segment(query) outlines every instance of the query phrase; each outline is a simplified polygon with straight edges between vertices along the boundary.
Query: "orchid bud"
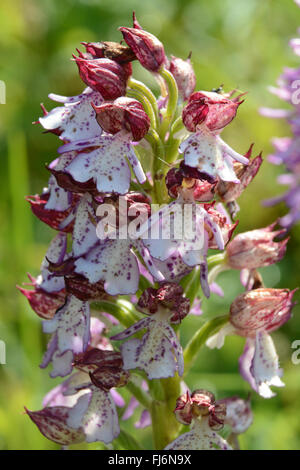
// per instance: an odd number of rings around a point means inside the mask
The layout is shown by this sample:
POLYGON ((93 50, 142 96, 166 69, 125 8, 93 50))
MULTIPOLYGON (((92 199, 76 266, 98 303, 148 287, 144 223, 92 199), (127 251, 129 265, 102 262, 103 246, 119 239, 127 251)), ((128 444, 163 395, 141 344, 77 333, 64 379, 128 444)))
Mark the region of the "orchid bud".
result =
POLYGON ((132 98, 120 97, 112 103, 105 103, 99 106, 93 106, 96 112, 96 118, 98 123, 103 130, 111 134, 115 134, 123 129, 127 131, 131 132, 134 141, 139 141, 146 135, 150 127, 150 120, 143 107, 140 102, 132 98))
POLYGON ((127 44, 132 50, 139 61, 143 67, 153 72, 158 72, 163 65, 166 61, 166 58, 163 45, 154 35, 140 28, 134 17, 134 28, 123 27, 119 28, 123 35, 124 39, 127 44))
POLYGON ((194 70, 191 64, 190 58, 185 60, 172 56, 171 55, 170 71, 173 75, 176 81, 178 89, 179 95, 185 102, 194 91, 196 84, 196 78, 194 70))
POLYGON ((104 58, 88 60, 79 57, 73 56, 77 64, 79 70, 79 74, 82 80, 90 87, 101 94, 104 99, 109 100, 113 100, 121 96, 125 95, 126 91, 127 81, 129 77, 128 71, 118 63, 112 60, 104 58))
POLYGON ((247 337, 255 337, 257 330, 263 330, 269 333, 278 328, 290 318, 293 305, 292 300, 295 291, 291 291, 287 289, 263 288, 259 288, 254 290, 244 292, 237 297, 231 305, 230 310, 230 322, 236 329, 239 335, 247 337))
POLYGON ((275 242, 274 238, 286 232, 285 230, 273 231, 275 223, 269 226, 264 228, 238 234, 227 246, 227 263, 231 268, 240 270, 244 268, 251 269, 255 269, 259 267, 271 265, 281 260, 285 255, 288 238, 279 242, 275 242))
POLYGON ((204 122, 209 111, 209 108, 205 101, 203 97, 191 99, 195 93, 190 97, 188 104, 183 108, 182 115, 182 119, 184 124, 188 131, 192 132, 196 132, 197 126, 202 124, 204 122))
POLYGON ((67 424, 70 408, 63 406, 54 406, 52 407, 47 407, 39 411, 32 412, 25 408, 26 412, 30 418, 36 425, 41 433, 47 438, 61 445, 70 445, 85 441, 85 435, 82 428, 74 429, 67 424))
POLYGON ((129 47, 115 42, 109 42, 103 41, 105 42, 88 43, 84 42, 82 43, 86 49, 87 53, 91 54, 94 59, 99 58, 106 58, 114 61, 120 64, 126 64, 130 62, 135 59, 135 55, 129 47))
POLYGON ((243 102, 231 100, 219 93, 199 91, 192 94, 189 98, 188 103, 183 110, 182 116, 185 127, 191 132, 196 132, 197 126, 205 122, 206 127, 211 131, 215 131, 223 128, 233 120, 236 114, 238 106, 243 102))

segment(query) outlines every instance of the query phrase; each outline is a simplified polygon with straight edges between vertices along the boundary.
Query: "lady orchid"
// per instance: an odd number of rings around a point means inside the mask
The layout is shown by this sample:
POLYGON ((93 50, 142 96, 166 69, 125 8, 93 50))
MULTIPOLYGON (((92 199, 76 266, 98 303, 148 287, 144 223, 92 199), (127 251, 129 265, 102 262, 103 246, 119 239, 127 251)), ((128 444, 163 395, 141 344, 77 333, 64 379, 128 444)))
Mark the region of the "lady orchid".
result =
MULTIPOLYGON (((236 200, 249 185, 262 164, 261 154, 252 159, 253 143, 244 155, 239 154, 220 138, 220 132, 236 117, 242 94, 235 97, 235 91, 195 91, 196 79, 190 57, 186 60, 166 55, 163 44, 152 34, 144 30, 133 15, 133 27, 120 27, 125 43, 108 42, 82 43, 86 51, 73 55, 85 88, 77 96, 67 97, 51 94, 49 98, 61 104, 48 112, 42 104, 43 115, 38 121, 44 129, 60 139, 59 153, 47 168, 50 173, 47 187, 39 195, 27 196, 33 213, 56 232, 42 263, 40 276, 29 276, 31 289, 18 287, 38 316, 43 319, 43 332, 51 336, 40 367, 52 366, 50 377, 63 377, 63 382, 46 395, 41 411, 25 411, 44 436, 62 446, 97 441, 118 449, 125 432, 121 425, 140 406, 141 417, 135 427, 152 426, 155 449, 238 449, 238 435, 247 430, 252 421, 250 401, 236 396, 218 400, 206 389, 190 392, 183 381, 206 339, 210 345, 221 345, 224 334, 237 334, 246 338, 246 349, 240 361, 241 374, 259 394, 265 397, 273 396, 269 386, 282 386, 278 358, 270 334, 290 318, 293 292, 286 289, 267 289, 256 269, 279 261, 285 254, 287 241, 273 241, 284 232, 273 230, 276 225, 235 235, 238 222, 233 220, 239 209, 236 200), (247 289, 233 301, 229 314, 202 321, 202 297, 212 294, 224 295, 216 280, 219 273, 227 269, 240 270, 242 283, 247 289), (132 61, 151 72, 162 90, 157 98, 147 85, 132 78, 132 61), (188 325, 190 313, 197 315, 199 326, 184 349, 179 338, 182 321, 188 325), (118 388, 126 387, 131 397, 127 404, 118 388), (223 438, 219 433, 225 423, 231 433, 223 438), (181 434, 181 424, 192 426, 189 431, 181 434), (123 414, 115 408, 128 405, 123 414)), ((126 441, 131 448, 141 448, 131 435, 126 441)))

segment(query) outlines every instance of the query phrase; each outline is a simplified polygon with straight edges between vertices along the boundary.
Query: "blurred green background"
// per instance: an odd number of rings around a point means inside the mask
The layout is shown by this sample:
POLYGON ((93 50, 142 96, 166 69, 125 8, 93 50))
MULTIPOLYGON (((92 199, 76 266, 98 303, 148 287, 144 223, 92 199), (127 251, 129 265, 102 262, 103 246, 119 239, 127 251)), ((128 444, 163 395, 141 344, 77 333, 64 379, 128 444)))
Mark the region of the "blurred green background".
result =
MULTIPOLYGON (((290 134, 284 122, 261 117, 257 111, 260 106, 281 107, 281 103, 267 91, 267 86, 274 84, 284 65, 299 66, 299 61, 288 48, 288 40, 295 35, 300 22, 300 11, 292 0, 129 0, 13 0, 2 0, 0 6, 0 80, 4 81, 7 89, 6 104, 0 106, 0 150, 2 157, 0 192, 1 196, 0 253, 0 338, 7 344, 7 364, 0 366, 0 449, 54 449, 59 447, 45 439, 23 413, 24 404, 30 409, 40 409, 43 395, 58 381, 50 381, 47 372, 38 368, 46 342, 41 332, 41 322, 30 309, 26 301, 15 289, 15 285, 26 281, 26 271, 36 274, 53 232, 33 217, 23 196, 40 192, 49 177, 44 165, 55 158, 58 141, 53 134, 43 134, 41 128, 32 124, 40 115, 39 103, 43 101, 49 110, 52 105, 46 96, 50 92, 66 95, 78 94, 83 86, 77 74, 77 68, 69 58, 81 41, 120 40, 119 25, 130 26, 133 9, 143 27, 158 36, 164 43, 168 54, 185 57, 192 51, 198 89, 210 89, 224 83, 225 91, 235 87, 248 92, 246 102, 239 108, 238 117, 224 132, 224 139, 238 151, 245 152, 251 142, 255 142, 255 151, 267 155, 271 150, 270 137, 290 134)), ((300 314, 296 306, 293 319, 273 336, 280 355, 286 387, 279 390, 275 399, 263 400, 253 393, 254 424, 241 438, 242 449, 300 449, 300 367, 291 363, 291 342, 300 338, 300 314)), ((221 351, 209 351, 204 347, 187 381, 190 388, 205 387, 216 393, 218 398, 236 394, 246 397, 250 387, 239 377, 237 361, 245 342, 239 337, 230 337, 221 351)), ((263 227, 285 213, 285 207, 263 208, 260 201, 284 191, 275 181, 282 170, 265 161, 259 175, 239 201, 241 206, 239 231, 263 227)), ((278 265, 261 270, 267 286, 296 288, 299 284, 300 226, 293 228, 286 258, 278 265)), ((204 304, 205 315, 225 313, 234 297, 242 291, 237 272, 220 275, 220 283, 225 291, 225 299, 214 297, 204 304)), ((153 85, 152 77, 135 64, 135 76, 153 85)), ((195 328, 199 319, 193 317, 186 319, 183 340, 187 340, 191 325, 195 328)), ((139 433, 139 440, 148 446, 149 429, 139 433)))

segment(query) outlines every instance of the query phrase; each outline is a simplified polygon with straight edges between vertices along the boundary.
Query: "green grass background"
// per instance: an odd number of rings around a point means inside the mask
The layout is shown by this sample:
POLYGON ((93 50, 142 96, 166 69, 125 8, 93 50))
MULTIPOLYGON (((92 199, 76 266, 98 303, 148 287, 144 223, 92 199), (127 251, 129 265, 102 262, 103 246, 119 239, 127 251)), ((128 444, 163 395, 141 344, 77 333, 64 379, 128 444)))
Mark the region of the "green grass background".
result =
MULTIPOLYGON (((50 92, 71 95, 81 92, 82 86, 75 64, 69 58, 81 41, 120 40, 119 25, 131 25, 131 14, 135 9, 139 22, 163 41, 168 54, 185 57, 192 51, 198 89, 210 89, 223 83, 226 90, 236 87, 249 92, 245 103, 240 107, 237 118, 224 132, 224 139, 238 151, 245 152, 251 142, 255 142, 255 150, 266 155, 271 151, 270 137, 288 135, 289 131, 284 122, 261 117, 258 113, 259 106, 280 106, 279 101, 267 91, 267 85, 274 84, 284 65, 299 66, 299 61, 288 48, 288 40, 295 35, 300 22, 300 10, 292 0, 219 0, 90 0, 2 0, 0 6, 0 79, 6 82, 8 103, 0 106, 0 144, 1 162, 0 185, 0 338, 7 344, 7 364, 0 366, 0 449, 54 449, 58 447, 45 439, 23 413, 24 404, 30 409, 40 409, 43 395, 57 382, 49 379, 47 372, 38 368, 46 342, 41 332, 41 322, 30 309, 26 301, 15 289, 15 285, 26 281, 26 271, 36 274, 53 232, 32 216, 23 196, 38 193, 46 185, 48 174, 44 165, 55 158, 58 139, 50 134, 42 134, 41 127, 30 124, 40 116, 39 102, 44 102, 48 108, 52 106, 46 95, 50 92)), ((273 336, 280 355, 286 387, 279 390, 275 399, 263 400, 253 393, 254 424, 240 439, 243 449, 300 449, 300 367, 291 363, 291 341, 300 338, 300 314, 296 306, 293 319, 273 336)), ((237 361, 243 346, 243 339, 230 337, 221 351, 203 349, 187 381, 190 388, 205 387, 215 392, 218 398, 235 394, 246 397, 250 387, 239 377, 237 361)), ((282 170, 265 161, 259 175, 239 201, 241 206, 239 232, 268 225, 285 212, 285 207, 263 208, 260 201, 285 190, 275 182, 282 170)), ((286 258, 280 264, 261 270, 269 287, 298 287, 299 281, 300 226, 293 228, 286 258)), ((221 274, 220 283, 225 290, 225 299, 215 297, 204 303, 205 315, 226 313, 231 302, 242 289, 236 272, 221 274)), ((187 318, 182 339, 186 342, 192 328, 197 328, 198 318, 187 318)), ((135 64, 135 76, 153 85, 153 81, 149 74, 135 64)), ((144 445, 149 446, 149 430, 134 433, 144 445)))

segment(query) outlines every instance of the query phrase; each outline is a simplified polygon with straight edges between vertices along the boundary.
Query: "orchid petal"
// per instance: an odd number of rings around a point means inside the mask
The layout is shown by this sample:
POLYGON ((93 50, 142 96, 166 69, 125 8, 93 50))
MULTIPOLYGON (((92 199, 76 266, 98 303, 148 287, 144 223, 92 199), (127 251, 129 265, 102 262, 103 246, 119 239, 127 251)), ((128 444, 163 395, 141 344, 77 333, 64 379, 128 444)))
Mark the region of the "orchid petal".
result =
POLYGON ((47 130, 60 130, 60 139, 67 141, 72 141, 82 139, 87 139, 102 135, 101 134, 101 129, 96 120, 95 116, 95 112, 91 105, 92 101, 95 105, 99 105, 104 101, 99 92, 91 91, 86 91, 81 95, 70 98, 57 96, 53 94, 49 95, 53 100, 64 103, 64 106, 55 108, 39 119, 40 124, 47 130))
POLYGON ((139 276, 139 272, 136 257, 130 248, 130 244, 128 240, 107 240, 97 245, 84 257, 78 259, 75 263, 75 272, 84 275, 92 284, 100 280, 104 280, 104 288, 106 292, 112 295, 123 294, 133 294, 138 290, 139 276))

